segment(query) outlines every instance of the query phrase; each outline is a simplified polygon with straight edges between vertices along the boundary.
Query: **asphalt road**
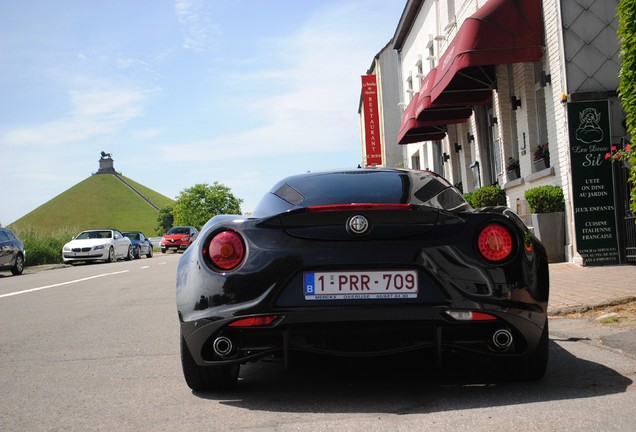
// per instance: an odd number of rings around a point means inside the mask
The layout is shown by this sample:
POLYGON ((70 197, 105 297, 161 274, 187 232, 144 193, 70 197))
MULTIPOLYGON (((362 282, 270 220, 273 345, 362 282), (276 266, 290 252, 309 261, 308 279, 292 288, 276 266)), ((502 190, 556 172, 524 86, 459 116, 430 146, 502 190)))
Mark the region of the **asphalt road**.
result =
POLYGON ((0 431, 231 431, 396 431, 433 430, 474 431, 523 430, 556 431, 632 431, 636 422, 636 354, 604 343, 598 329, 581 320, 551 320, 551 359, 545 379, 537 384, 495 383, 482 369, 484 365, 470 361, 457 362, 441 370, 427 364, 355 361, 344 363, 316 361, 286 372, 278 363, 259 363, 243 367, 238 388, 226 394, 194 393, 184 384, 179 357, 179 329, 174 303, 174 279, 178 256, 171 253, 134 261, 69 267, 13 277, 4 271, 0 276, 0 431))

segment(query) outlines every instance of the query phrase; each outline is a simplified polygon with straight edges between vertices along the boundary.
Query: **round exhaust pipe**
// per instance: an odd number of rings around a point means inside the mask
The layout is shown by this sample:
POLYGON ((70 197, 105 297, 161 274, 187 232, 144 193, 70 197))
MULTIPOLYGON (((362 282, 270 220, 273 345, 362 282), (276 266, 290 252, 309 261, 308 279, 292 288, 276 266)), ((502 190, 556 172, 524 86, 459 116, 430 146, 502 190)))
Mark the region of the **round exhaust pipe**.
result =
POLYGON ((513 337, 511 332, 507 329, 499 329, 493 333, 492 338, 492 342, 495 348, 499 350, 504 350, 509 349, 513 342, 513 337))
POLYGON ((213 350, 215 354, 221 357, 225 357, 231 354, 233 350, 233 345, 232 341, 228 338, 224 336, 220 336, 215 339, 213 343, 213 350))

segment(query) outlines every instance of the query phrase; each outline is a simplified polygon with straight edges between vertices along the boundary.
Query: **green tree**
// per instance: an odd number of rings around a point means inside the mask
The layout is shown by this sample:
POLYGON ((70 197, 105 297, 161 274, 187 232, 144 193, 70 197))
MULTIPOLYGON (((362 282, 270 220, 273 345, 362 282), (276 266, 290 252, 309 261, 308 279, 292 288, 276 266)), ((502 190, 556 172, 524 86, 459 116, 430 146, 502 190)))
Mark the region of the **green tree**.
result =
MULTIPOLYGON (((619 74, 620 80, 618 90, 619 95, 624 110, 626 114, 626 127, 632 137, 636 137, 636 0, 620 0, 618 7, 618 16, 619 20, 618 31, 618 36, 621 44, 620 55, 622 59, 619 74)), ((627 158, 631 165, 630 172, 630 181, 633 187, 631 194, 631 210, 636 213, 636 153, 631 145, 631 154, 627 158)))
POLYGON ((213 216, 221 214, 241 214, 240 206, 243 200, 236 198, 228 187, 215 181, 213 185, 209 185, 205 183, 196 185, 190 188, 185 189, 177 196, 173 211, 175 225, 180 225, 193 226, 199 229, 213 216))
POLYGON ((173 225, 174 218, 173 213, 173 206, 167 206, 159 210, 157 221, 158 224, 155 229, 157 235, 162 235, 166 233, 173 225))

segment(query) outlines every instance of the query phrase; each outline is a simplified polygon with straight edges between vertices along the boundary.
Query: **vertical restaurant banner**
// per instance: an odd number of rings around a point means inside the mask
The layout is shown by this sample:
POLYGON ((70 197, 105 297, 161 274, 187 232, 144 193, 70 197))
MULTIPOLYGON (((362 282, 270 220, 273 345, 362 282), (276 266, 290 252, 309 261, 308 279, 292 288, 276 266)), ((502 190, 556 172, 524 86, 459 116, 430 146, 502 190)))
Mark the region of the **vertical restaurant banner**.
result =
POLYGON ((382 165, 382 146, 379 125, 378 98, 377 79, 375 74, 362 76, 363 113, 364 117, 366 161, 366 166, 378 165, 382 165))
POLYGON ((567 109, 568 115, 573 201, 577 250, 583 259, 585 265, 594 266, 618 264, 619 259, 615 218, 614 193, 611 160, 604 157, 611 150, 611 137, 609 113, 609 102, 605 101, 589 101, 568 103, 567 109))

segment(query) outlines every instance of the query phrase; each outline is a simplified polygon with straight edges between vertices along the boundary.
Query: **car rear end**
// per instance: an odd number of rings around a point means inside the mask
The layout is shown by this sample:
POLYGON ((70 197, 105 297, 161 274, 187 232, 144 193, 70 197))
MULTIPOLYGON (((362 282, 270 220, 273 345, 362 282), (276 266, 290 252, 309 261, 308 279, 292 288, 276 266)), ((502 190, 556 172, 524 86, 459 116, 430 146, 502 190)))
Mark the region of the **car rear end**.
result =
POLYGON ((434 206, 430 201, 421 203, 324 204, 299 207, 260 219, 218 218, 203 229, 195 248, 186 252, 178 265, 177 298, 182 334, 195 362, 202 366, 242 363, 275 354, 286 358, 296 351, 351 357, 388 355, 428 349, 441 358, 442 353, 458 351, 495 357, 522 359, 535 351, 544 334, 549 284, 544 250, 517 217, 505 208, 476 212, 461 204, 453 211, 434 206))

